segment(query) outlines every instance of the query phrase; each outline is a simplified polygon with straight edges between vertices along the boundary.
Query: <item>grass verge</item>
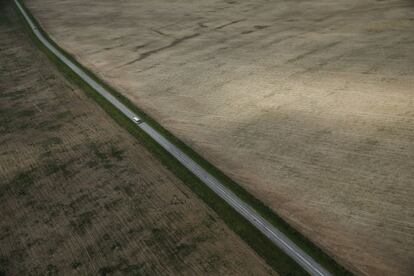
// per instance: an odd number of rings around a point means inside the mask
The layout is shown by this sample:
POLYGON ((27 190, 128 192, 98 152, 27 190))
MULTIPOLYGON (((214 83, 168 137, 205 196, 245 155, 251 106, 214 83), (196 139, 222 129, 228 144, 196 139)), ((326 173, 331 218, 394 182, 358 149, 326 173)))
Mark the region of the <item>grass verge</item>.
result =
MULTIPOLYGON (((225 223, 254 249, 274 270, 283 275, 302 275, 306 272, 271 242, 252 225, 182 165, 123 114, 86 83, 44 46, 31 31, 21 14, 16 8, 26 30, 38 48, 40 48, 64 75, 69 80, 81 88, 87 95, 98 103, 109 116, 136 138, 170 170, 188 186, 223 219, 225 223)), ((272 210, 257 199, 190 148, 137 107, 130 101, 106 83, 98 78, 89 70, 77 62, 75 58, 55 44, 43 30, 27 8, 21 3, 26 12, 46 38, 69 59, 89 74, 89 76, 106 88, 114 96, 134 112, 142 117, 145 121, 162 134, 211 174, 219 180, 293 241, 300 247, 334 275, 349 275, 352 274, 335 261, 318 247, 288 224, 272 210)))

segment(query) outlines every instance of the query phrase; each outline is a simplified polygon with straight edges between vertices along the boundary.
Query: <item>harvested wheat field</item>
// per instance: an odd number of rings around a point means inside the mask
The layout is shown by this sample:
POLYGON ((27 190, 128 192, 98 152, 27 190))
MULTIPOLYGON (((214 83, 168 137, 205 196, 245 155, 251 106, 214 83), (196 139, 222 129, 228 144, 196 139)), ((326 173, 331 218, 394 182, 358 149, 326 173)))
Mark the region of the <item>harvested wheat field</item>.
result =
POLYGON ((279 0, 272 1, 256 0, 240 1, 142 0, 138 1, 26 0, 26 4, 55 41, 160 123, 271 208, 350 270, 358 274, 377 275, 410 275, 414 272, 414 2, 409 0, 376 1, 370 0, 301 0, 297 1, 279 0))
POLYGON ((232 275, 266 275, 275 273, 243 241, 225 226, 223 222, 180 181, 165 168, 139 143, 99 108, 97 104, 72 84, 67 82, 49 61, 31 42, 17 23, 17 16, 11 5, 2 2, 0 6, 0 210, 0 274, 11 275, 172 275, 198 275, 209 274, 232 275))

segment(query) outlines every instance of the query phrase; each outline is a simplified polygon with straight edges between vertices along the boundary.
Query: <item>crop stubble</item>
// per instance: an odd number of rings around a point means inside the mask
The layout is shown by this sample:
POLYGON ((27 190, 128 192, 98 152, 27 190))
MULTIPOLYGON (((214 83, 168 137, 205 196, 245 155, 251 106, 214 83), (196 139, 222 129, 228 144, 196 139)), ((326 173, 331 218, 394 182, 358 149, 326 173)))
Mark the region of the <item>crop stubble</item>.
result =
POLYGON ((179 180, 166 169, 140 144, 106 115, 98 106, 81 91, 66 81, 48 60, 30 41, 16 22, 17 17, 9 1, 0 5, 0 112, 0 272, 12 275, 42 274, 49 275, 101 273, 142 274, 244 274, 266 274, 273 273, 267 265, 179 180))

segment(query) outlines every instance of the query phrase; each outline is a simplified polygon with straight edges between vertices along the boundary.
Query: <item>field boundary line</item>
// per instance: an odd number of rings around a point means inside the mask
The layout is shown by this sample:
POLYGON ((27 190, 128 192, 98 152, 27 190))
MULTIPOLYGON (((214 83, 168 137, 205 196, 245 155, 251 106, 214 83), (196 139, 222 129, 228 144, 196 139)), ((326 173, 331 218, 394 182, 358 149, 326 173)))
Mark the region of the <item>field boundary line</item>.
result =
MULTIPOLYGON (((217 195, 236 211, 273 243, 311 275, 331 275, 330 271, 334 270, 334 274, 348 274, 348 272, 337 264, 331 259, 326 259, 334 264, 334 269, 327 269, 315 258, 309 254, 290 238, 286 234, 287 229, 278 229, 273 222, 256 210, 254 204, 249 204, 232 189, 229 188, 226 181, 222 181, 213 173, 209 169, 204 168, 206 161, 202 163, 198 162, 201 157, 197 155, 195 159, 185 150, 180 147, 182 142, 178 141, 178 146, 176 138, 166 134, 154 125, 154 121, 144 114, 131 107, 132 104, 117 94, 114 95, 114 90, 109 88, 92 73, 77 62, 51 40, 19 0, 14 0, 18 9, 32 33, 40 43, 58 59, 104 99, 111 104, 120 112, 129 119, 130 123, 141 130, 166 151, 217 195)), ((310 242, 303 238, 302 243, 309 247, 310 242)), ((323 253, 317 252, 324 257, 323 253)), ((296 231, 294 234, 299 235, 296 231)))

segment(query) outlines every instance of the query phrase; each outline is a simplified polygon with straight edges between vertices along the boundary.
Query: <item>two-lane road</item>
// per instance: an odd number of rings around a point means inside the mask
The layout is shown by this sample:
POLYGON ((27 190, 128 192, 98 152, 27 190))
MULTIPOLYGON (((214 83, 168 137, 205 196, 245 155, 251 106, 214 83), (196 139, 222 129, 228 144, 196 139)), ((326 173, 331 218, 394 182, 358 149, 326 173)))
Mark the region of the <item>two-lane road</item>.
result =
POLYGON ((220 182, 161 134, 144 121, 117 99, 108 91, 93 79, 82 69, 67 58, 45 38, 23 8, 18 0, 15 0, 15 3, 33 32, 43 45, 101 95, 134 122, 133 118, 135 117, 142 121, 135 124, 150 136, 160 145, 218 195, 259 230, 275 244, 300 265, 301 267, 312 275, 330 275, 330 273, 295 244, 287 237, 266 220, 252 208, 227 188, 220 182))

